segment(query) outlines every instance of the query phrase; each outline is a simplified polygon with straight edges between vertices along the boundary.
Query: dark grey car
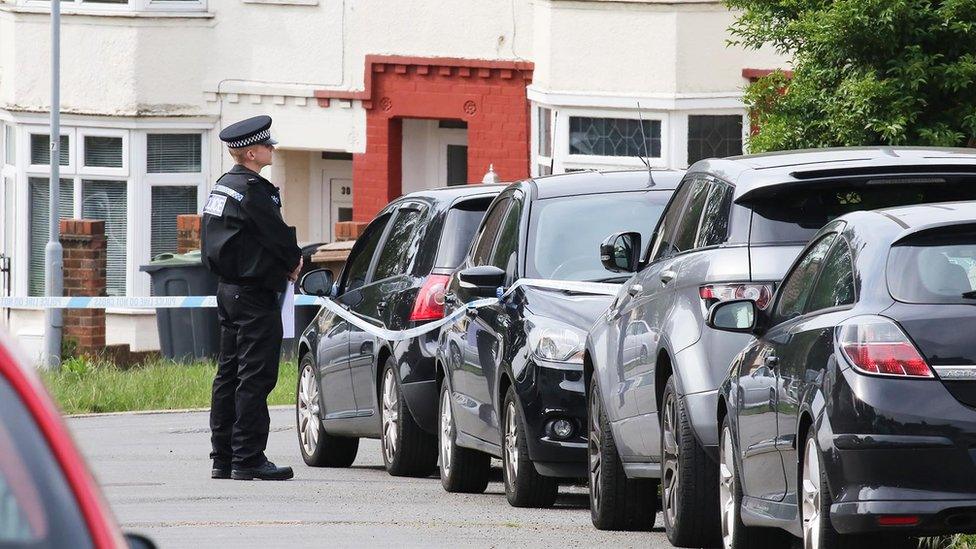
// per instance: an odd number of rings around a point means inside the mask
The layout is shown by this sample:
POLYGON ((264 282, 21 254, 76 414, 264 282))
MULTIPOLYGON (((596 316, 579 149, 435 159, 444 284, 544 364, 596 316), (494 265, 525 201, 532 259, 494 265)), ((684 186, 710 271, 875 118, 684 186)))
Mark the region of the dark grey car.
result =
MULTIPOLYGON (((654 499, 627 496, 653 490, 659 478, 662 483, 662 509, 667 533, 674 546, 702 546, 718 542, 716 394, 734 356, 748 343, 750 335, 715 331, 704 326, 708 308, 720 301, 749 298, 766 307, 777 283, 810 237, 831 220, 847 212, 927 202, 976 199, 976 151, 965 149, 909 148, 847 148, 747 156, 701 161, 690 168, 662 217, 645 257, 631 256, 624 251, 641 248, 635 234, 613 235, 601 249, 608 270, 638 271, 625 285, 605 318, 589 332, 585 362, 590 402, 591 510, 595 526, 604 529, 646 528, 654 519, 654 499)), ((777 388, 770 386, 744 398, 761 401, 777 388)), ((744 452, 771 451, 775 448, 754 447, 744 452)), ((796 442, 776 439, 775 445, 796 442)))

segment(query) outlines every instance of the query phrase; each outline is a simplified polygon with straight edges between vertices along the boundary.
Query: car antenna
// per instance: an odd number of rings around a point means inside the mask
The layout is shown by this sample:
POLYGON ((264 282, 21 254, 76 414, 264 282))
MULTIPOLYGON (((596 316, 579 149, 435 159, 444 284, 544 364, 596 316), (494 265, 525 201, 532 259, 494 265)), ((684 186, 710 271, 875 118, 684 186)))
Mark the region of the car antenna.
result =
POLYGON ((637 100, 637 111, 639 118, 642 141, 643 145, 644 155, 643 157, 637 156, 647 168, 649 180, 648 181, 648 186, 652 187, 656 185, 654 180, 651 166, 649 162, 649 158, 647 148, 647 142, 645 134, 642 114, 639 102, 637 100))
POLYGON ((553 118, 552 127, 550 133, 550 145, 549 149, 550 159, 550 176, 554 170, 555 147, 556 123, 557 123, 559 111, 555 111, 553 114, 553 118))

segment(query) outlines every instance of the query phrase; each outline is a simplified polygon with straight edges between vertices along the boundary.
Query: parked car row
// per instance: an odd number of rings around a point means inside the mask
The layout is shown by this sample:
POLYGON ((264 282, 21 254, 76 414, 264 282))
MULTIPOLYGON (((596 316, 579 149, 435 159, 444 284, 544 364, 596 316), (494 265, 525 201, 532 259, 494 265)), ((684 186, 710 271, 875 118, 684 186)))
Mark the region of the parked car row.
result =
POLYGON ((859 148, 806 151, 705 160, 682 172, 588 172, 532 179, 506 186, 455 187, 407 195, 387 206, 365 230, 335 285, 329 272, 311 272, 301 283, 306 293, 327 296, 354 316, 385 329, 400 330, 436 322, 437 329, 408 340, 385 340, 325 307, 303 336, 297 411, 302 452, 309 465, 350 466, 361 437, 380 437, 387 470, 394 475, 428 476, 439 467, 443 487, 450 492, 484 492, 492 456, 501 460, 507 500, 514 506, 552 506, 561 482, 588 479, 592 522, 599 529, 648 530, 660 509, 668 538, 674 546, 785 547, 795 535, 808 547, 864 546, 868 541, 895 545, 921 535, 976 531, 976 346, 970 334, 976 323, 976 202, 976 151, 959 149, 859 148), (500 298, 489 306, 467 306, 484 297, 500 298))

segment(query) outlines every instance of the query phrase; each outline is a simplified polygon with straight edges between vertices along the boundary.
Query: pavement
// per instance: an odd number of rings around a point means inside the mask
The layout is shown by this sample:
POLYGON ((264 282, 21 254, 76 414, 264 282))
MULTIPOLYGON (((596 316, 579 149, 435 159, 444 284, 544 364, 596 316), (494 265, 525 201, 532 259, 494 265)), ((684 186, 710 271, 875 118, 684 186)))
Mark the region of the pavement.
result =
POLYGON ((271 410, 272 428, 267 455, 279 465, 293 465, 296 479, 284 482, 210 480, 208 413, 200 412, 108 415, 70 418, 68 422, 125 531, 146 534, 163 549, 191 547, 446 547, 579 547, 583 546, 669 548, 659 513, 653 533, 600 532, 591 525, 586 486, 563 486, 554 509, 516 509, 507 504, 497 462, 486 494, 465 495, 445 493, 437 477, 422 479, 390 477, 383 468, 379 441, 362 439, 356 463, 348 470, 306 467, 299 452, 292 408, 271 410))

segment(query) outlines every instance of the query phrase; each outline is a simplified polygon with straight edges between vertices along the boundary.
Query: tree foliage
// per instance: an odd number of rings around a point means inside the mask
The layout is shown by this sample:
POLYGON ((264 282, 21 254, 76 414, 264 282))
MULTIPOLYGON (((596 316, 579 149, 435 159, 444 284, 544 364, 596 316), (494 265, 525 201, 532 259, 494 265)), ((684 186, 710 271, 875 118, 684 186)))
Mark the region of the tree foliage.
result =
POLYGON ((829 146, 892 145, 976 146, 976 0, 726 0, 729 7, 739 13, 731 29, 732 43, 750 48, 769 46, 792 59, 793 78, 779 71, 758 80, 747 89, 745 100, 753 112, 760 131, 749 140, 752 152, 829 146))

